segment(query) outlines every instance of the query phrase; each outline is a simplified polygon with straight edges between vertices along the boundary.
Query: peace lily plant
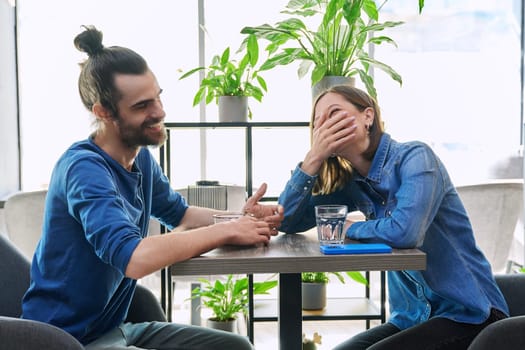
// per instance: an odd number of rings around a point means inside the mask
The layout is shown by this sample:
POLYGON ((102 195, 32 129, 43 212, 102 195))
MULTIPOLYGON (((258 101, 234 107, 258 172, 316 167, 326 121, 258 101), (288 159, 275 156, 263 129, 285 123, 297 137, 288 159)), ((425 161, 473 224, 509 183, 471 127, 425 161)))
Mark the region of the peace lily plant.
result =
MULTIPOLYGON (((269 43, 266 47, 269 57, 261 66, 259 70, 267 70, 279 65, 287 65, 297 60, 301 61, 298 71, 299 78, 303 77, 311 70, 311 81, 312 87, 326 76, 338 76, 353 77, 358 76, 371 96, 377 97, 374 81, 370 69, 371 65, 383 71, 396 81, 402 84, 402 78, 392 67, 368 55, 367 44, 376 45, 387 43, 397 46, 394 40, 387 36, 377 34, 388 28, 397 27, 405 22, 395 21, 378 22, 379 12, 388 0, 384 0, 378 8, 374 0, 290 0, 285 9, 280 12, 291 17, 273 25, 267 24, 256 26, 248 26, 242 29, 241 33, 255 36, 259 39, 266 39, 269 43), (303 21, 315 16, 322 18, 316 30, 309 29, 303 21)), ((420 14, 423 8, 425 0, 418 0, 420 14)))

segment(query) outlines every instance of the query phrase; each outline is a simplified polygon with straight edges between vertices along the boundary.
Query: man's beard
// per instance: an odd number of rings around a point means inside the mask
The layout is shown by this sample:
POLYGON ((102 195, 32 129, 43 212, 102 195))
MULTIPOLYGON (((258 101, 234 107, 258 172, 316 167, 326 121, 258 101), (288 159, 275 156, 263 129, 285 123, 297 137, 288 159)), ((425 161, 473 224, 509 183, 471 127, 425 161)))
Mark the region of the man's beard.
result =
MULTIPOLYGON (((161 133, 155 132, 155 135, 148 135, 148 126, 153 125, 159 123, 159 120, 147 121, 142 124, 138 127, 132 126, 122 121, 122 118, 118 117, 116 121, 119 129, 121 140, 124 144, 131 148, 143 146, 158 146, 162 145, 165 141, 167 136, 164 126, 162 128, 161 133)), ((154 131, 149 131, 150 133, 154 131)))

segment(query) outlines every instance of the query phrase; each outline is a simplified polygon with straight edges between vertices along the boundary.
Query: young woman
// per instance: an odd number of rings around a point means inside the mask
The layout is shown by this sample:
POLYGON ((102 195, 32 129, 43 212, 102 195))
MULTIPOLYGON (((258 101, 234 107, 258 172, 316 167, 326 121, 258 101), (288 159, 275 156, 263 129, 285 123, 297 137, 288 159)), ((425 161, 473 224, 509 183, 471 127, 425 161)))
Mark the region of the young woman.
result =
POLYGON ((365 216, 367 221, 359 222, 346 221, 345 230, 347 238, 370 242, 384 242, 395 248, 418 248, 427 254, 427 268, 423 271, 388 271, 388 292, 391 318, 387 322, 353 337, 336 347, 337 350, 348 349, 466 349, 477 334, 489 324, 508 315, 507 305, 494 280, 488 261, 476 246, 471 226, 465 210, 444 166, 430 148, 422 142, 397 142, 384 132, 378 104, 363 91, 347 86, 336 86, 322 93, 314 103, 311 125, 312 144, 303 161, 297 166, 279 199, 286 212, 280 230, 291 234, 309 229, 315 226, 314 206, 320 204, 347 204, 349 211, 360 210, 365 216))

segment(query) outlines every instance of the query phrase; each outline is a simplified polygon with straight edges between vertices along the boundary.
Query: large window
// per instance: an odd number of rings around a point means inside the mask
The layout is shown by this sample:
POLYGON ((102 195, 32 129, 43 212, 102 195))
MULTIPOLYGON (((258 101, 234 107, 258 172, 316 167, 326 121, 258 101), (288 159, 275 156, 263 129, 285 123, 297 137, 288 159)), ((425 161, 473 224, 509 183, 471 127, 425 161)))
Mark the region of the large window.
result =
MULTIPOLYGON (((398 48, 385 46, 376 48, 375 55, 396 69, 403 77, 402 88, 381 72, 375 72, 380 104, 387 129, 398 141, 419 139, 430 144, 445 162, 454 180, 462 183, 497 176, 497 168, 509 168, 507 163, 520 155, 520 1, 464 0, 428 0, 422 14, 417 15, 417 0, 390 0, 381 12, 382 19, 405 20, 404 25, 387 33, 398 42, 398 48)), ((91 118, 81 105, 77 92, 78 64, 85 56, 73 47, 73 39, 83 24, 93 24, 103 31, 105 44, 131 47, 146 57, 164 90, 163 98, 169 121, 199 121, 200 108, 191 106, 198 78, 178 81, 182 71, 198 66, 198 1, 138 0, 43 1, 18 0, 19 52, 23 190, 45 187, 56 159, 71 143, 88 135, 91 118)), ((276 22, 288 0, 253 1, 249 0, 213 0, 203 2, 206 33, 206 63, 227 46, 237 50, 242 38, 239 32, 242 26, 276 22)), ((211 131, 206 132, 206 148, 202 152, 199 132, 177 141, 189 155, 184 172, 173 177, 175 187, 191 184, 202 177, 239 184, 244 182, 243 157, 236 155, 230 158, 220 151, 238 142, 238 131, 211 131), (204 172, 198 160, 204 155, 207 166, 204 172), (220 166, 226 157, 229 167, 220 166)), ((264 74, 270 90, 261 103, 250 101, 255 121, 308 121, 311 104, 309 79, 297 79, 297 65, 292 64, 264 74)), ((308 145, 302 130, 285 135, 261 132, 262 141, 256 146, 255 181, 268 181, 273 195, 277 194, 308 145), (290 142, 299 144, 293 152, 287 152, 290 142)), ((216 107, 210 104, 206 109, 206 120, 216 121, 216 107)))
POLYGON ((382 73, 375 74, 380 85, 380 102, 388 129, 395 137, 403 140, 420 139, 431 144, 444 161, 457 184, 501 176, 519 176, 514 168, 520 156, 520 21, 521 1, 427 1, 422 15, 415 14, 414 1, 406 0, 389 1, 382 14, 387 18, 396 18, 401 14, 407 23, 391 34, 397 38, 399 48, 380 47, 375 54, 392 64, 403 76, 403 85, 400 89, 382 73))
POLYGON ((48 1, 18 0, 20 93, 23 161, 23 189, 28 190, 46 186, 54 163, 64 150, 74 141, 85 138, 89 135, 92 118, 82 105, 78 94, 77 81, 80 70, 77 64, 87 57, 73 46, 73 38, 82 31, 81 25, 94 25, 104 33, 105 46, 117 45, 130 47, 144 56, 164 89, 163 102, 170 118, 192 117, 198 115, 198 110, 191 107, 192 93, 178 84, 179 69, 196 65, 198 60, 197 19, 197 1, 133 0, 96 0, 82 1, 54 0, 48 1))

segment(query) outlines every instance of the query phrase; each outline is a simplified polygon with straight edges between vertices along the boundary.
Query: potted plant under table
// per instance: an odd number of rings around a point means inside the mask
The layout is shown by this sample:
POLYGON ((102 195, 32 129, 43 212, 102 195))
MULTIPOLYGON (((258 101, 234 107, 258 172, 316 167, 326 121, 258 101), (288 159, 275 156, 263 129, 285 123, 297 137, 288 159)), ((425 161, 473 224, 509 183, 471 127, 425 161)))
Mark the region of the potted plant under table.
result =
MULTIPOLYGON (((201 298, 202 304, 211 309, 213 315, 207 321, 208 327, 234 332, 236 325, 237 318, 239 314, 246 315, 248 310, 249 296, 249 284, 248 277, 236 278, 231 274, 226 276, 226 280, 222 281, 218 279, 213 283, 209 280, 203 278, 199 279, 202 285, 192 290, 192 298, 201 298)), ((268 280, 260 282, 253 282, 253 295, 262 294, 268 294, 268 291, 277 286, 278 282, 275 280, 268 280)))
MULTIPOLYGON (((326 306, 326 289, 327 285, 330 280, 329 275, 335 276, 341 283, 345 283, 345 278, 342 272, 301 272, 302 310, 323 310, 326 306)), ((369 285, 367 280, 360 272, 350 271, 345 273, 348 276, 353 280, 364 285, 369 285)))

